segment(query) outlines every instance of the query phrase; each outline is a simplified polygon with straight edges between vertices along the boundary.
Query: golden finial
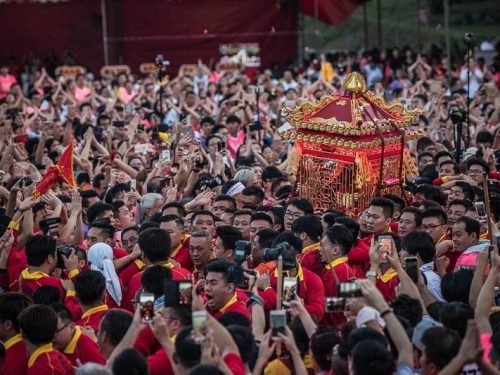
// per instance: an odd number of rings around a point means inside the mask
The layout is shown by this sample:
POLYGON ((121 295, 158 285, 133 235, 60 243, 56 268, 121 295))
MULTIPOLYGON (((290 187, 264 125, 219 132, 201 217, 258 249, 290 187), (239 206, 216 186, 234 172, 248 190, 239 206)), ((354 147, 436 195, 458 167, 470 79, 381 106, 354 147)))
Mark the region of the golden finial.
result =
POLYGON ((367 90, 366 83, 363 77, 360 73, 356 72, 352 72, 347 76, 342 84, 342 92, 360 93, 364 92, 367 90))

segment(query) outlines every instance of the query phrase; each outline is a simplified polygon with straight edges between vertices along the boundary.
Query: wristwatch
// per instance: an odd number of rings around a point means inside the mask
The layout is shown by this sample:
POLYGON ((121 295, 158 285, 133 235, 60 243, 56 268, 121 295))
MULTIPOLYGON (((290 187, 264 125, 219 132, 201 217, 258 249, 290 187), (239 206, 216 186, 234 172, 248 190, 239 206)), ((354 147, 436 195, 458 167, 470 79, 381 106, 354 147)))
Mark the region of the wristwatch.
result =
POLYGON ((366 278, 371 277, 377 277, 377 273, 374 271, 368 270, 366 273, 366 278))

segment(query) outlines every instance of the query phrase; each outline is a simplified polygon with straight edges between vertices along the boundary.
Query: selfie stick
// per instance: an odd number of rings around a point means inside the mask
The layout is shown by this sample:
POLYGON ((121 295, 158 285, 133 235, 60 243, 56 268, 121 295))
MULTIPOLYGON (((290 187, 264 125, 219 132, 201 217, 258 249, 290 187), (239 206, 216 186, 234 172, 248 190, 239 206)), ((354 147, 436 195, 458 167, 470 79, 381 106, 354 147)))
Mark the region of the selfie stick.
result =
POLYGON ((276 310, 281 310, 282 306, 282 301, 283 281, 282 277, 283 273, 283 258, 281 254, 278 258, 278 262, 277 267, 278 271, 277 286, 276 310))
POLYGON ((493 247, 493 237, 491 220, 490 203, 489 197, 488 182, 488 174, 484 172, 483 177, 483 187, 484 193, 485 209, 487 218, 488 230, 488 235, 490 242, 490 247, 493 247))

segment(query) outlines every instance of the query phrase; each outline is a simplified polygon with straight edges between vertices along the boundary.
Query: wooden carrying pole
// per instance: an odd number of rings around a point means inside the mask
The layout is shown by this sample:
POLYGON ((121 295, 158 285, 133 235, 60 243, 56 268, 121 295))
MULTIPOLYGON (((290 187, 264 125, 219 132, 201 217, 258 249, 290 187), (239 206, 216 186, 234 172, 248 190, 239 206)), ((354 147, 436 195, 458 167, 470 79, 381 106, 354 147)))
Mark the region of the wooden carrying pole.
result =
POLYGON ((484 196, 485 206, 486 216, 488 228, 488 237, 490 241, 490 245, 492 248, 493 244, 493 238, 492 227, 491 218, 490 203, 488 185, 488 174, 484 172, 483 177, 483 184, 484 196))

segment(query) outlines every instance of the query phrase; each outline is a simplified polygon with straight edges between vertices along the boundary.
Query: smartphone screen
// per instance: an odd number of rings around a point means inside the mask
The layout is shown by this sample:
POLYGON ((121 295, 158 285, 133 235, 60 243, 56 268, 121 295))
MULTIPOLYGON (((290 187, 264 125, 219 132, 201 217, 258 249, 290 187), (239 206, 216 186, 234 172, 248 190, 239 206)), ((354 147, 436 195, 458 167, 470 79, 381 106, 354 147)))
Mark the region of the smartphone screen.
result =
POLYGON ((379 247, 382 257, 382 259, 385 259, 385 255, 387 255, 391 256, 392 254, 392 237, 388 235, 382 235, 378 237, 379 247))
POLYGON ((406 257, 405 260, 405 271, 416 285, 418 282, 418 271, 419 273, 417 262, 417 258, 415 257, 406 257))
POLYGON ((154 294, 150 293, 141 293, 139 299, 141 311, 141 316, 144 321, 150 321, 153 319, 154 313, 154 294))
POLYGON ((137 181, 134 179, 133 178, 130 182, 130 186, 131 190, 135 191, 137 187, 137 181))
POLYGON ((192 290, 193 286, 192 281, 188 280, 182 280, 178 282, 178 304, 181 305, 191 305, 192 301, 192 290))
POLYGON ((205 311, 194 311, 192 314, 192 321, 194 336, 194 342, 200 343, 204 341, 207 331, 208 313, 205 311))
POLYGON ((170 162, 171 158, 170 150, 168 149, 164 150, 162 150, 160 155, 160 159, 163 161, 170 162))
POLYGON ((486 221, 486 214, 484 202, 476 202, 474 203, 476 211, 478 215, 479 219, 478 221, 481 223, 485 223, 486 221))
POLYGON ((362 295, 361 290, 357 282, 355 281, 352 281, 348 282, 344 282, 339 284, 338 289, 338 297, 361 297, 362 295))
POLYGON ((290 301, 295 300, 298 292, 298 281, 296 277, 284 277, 283 280, 283 292, 282 301, 283 305, 288 306, 289 306, 290 301))
POLYGON ((274 310, 270 311, 270 325, 272 329, 272 337, 275 338, 279 338, 278 333, 285 333, 286 321, 286 312, 283 310, 274 310))
POLYGON ((337 297, 326 297, 325 302, 325 311, 326 313, 330 313, 343 312, 345 309, 345 302, 346 302, 345 298, 337 297))

